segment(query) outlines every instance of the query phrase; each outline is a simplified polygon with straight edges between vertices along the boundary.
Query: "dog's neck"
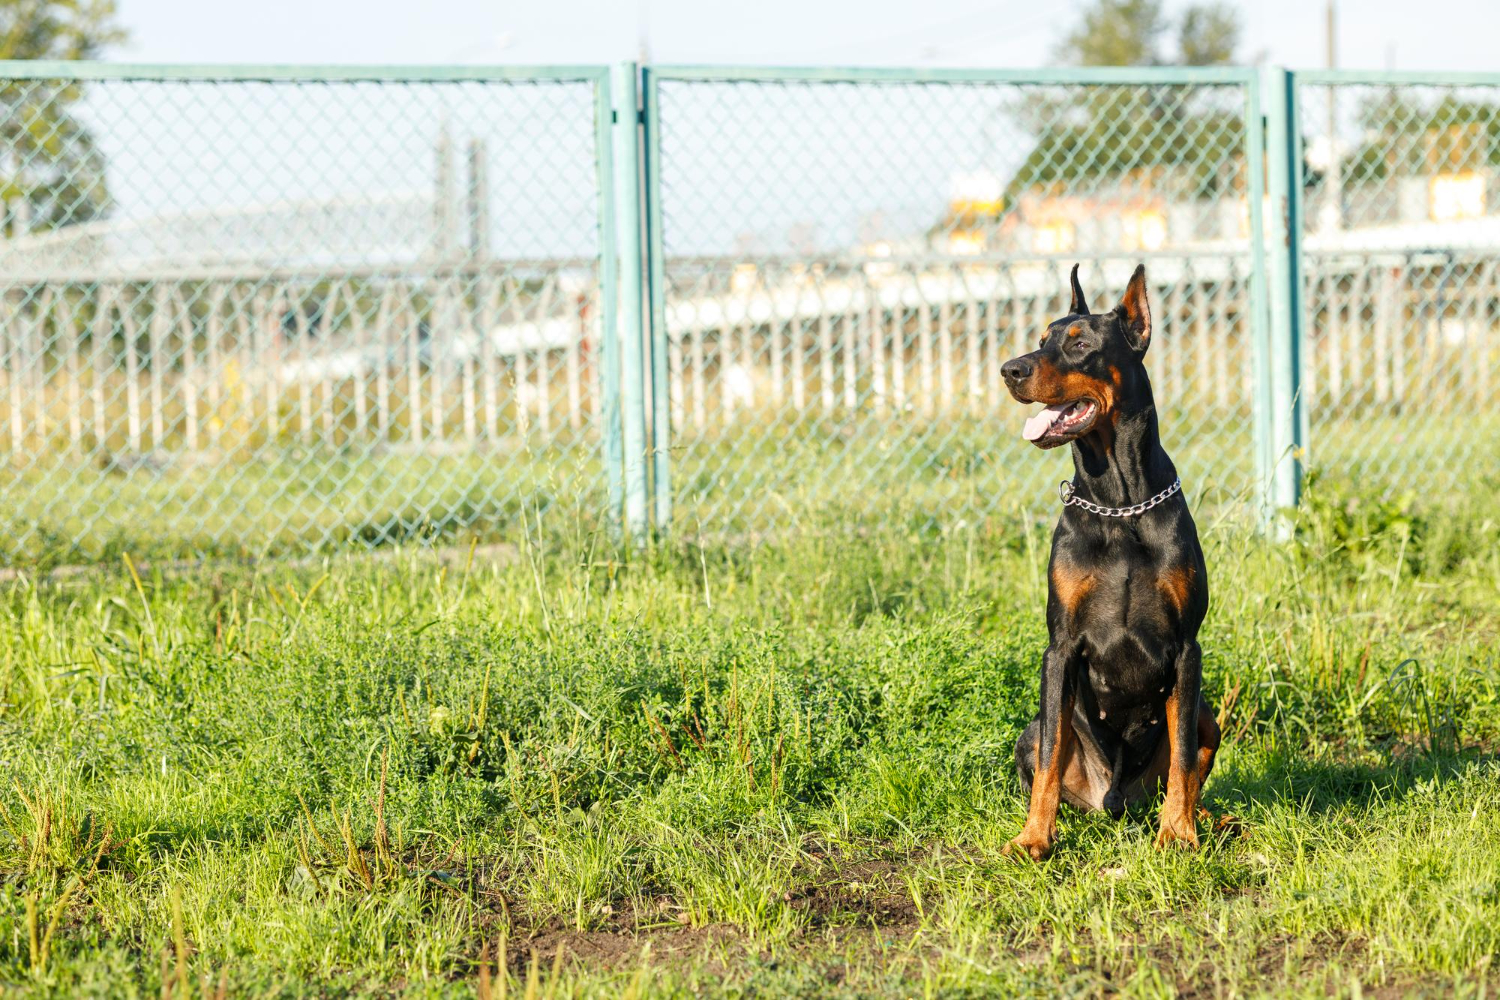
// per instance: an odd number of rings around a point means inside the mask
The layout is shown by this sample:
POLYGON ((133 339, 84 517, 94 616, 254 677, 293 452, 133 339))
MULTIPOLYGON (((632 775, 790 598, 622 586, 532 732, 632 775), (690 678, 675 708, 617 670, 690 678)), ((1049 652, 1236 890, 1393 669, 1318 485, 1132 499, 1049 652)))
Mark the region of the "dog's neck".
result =
MULTIPOLYGON (((1076 494, 1095 503, 1111 507, 1124 507, 1144 502, 1169 487, 1178 476, 1175 467, 1161 445, 1156 409, 1149 382, 1141 370, 1140 384, 1127 394, 1133 405, 1121 408, 1108 428, 1098 429, 1073 442, 1072 447, 1075 468, 1074 487, 1076 494)), ((1108 421, 1111 415, 1101 415, 1108 421)))

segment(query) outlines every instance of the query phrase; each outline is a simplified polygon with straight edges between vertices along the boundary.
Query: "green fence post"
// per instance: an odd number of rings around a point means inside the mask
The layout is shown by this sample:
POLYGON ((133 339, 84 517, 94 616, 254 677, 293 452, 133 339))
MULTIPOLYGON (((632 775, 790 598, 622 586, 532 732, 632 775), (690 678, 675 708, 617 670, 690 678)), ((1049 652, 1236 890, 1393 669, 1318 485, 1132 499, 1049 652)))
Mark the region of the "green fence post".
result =
POLYGON ((645 426, 644 369, 645 304, 642 265, 643 256, 642 201, 644 190, 639 138, 638 69, 634 62, 622 62, 613 66, 611 92, 613 108, 614 221, 619 266, 618 285, 618 321, 614 331, 619 343, 619 408, 622 424, 624 522, 631 539, 643 542, 648 528, 648 510, 645 426))
POLYGON ((642 67, 645 143, 647 279, 650 296, 651 361, 652 365, 651 394, 652 399, 651 448, 653 463, 652 494, 656 532, 665 534, 670 524, 673 497, 670 473, 670 375, 668 363, 668 334, 665 316, 665 273, 661 204, 659 86, 651 67, 642 67))
POLYGON ((1269 478, 1265 481, 1268 514, 1296 506, 1299 499, 1304 451, 1304 419, 1301 392, 1302 333, 1301 322, 1302 150, 1297 110, 1295 77, 1289 70, 1273 69, 1268 76, 1267 127, 1267 164, 1270 210, 1266 230, 1269 258, 1269 333, 1271 406, 1270 421, 1269 478))

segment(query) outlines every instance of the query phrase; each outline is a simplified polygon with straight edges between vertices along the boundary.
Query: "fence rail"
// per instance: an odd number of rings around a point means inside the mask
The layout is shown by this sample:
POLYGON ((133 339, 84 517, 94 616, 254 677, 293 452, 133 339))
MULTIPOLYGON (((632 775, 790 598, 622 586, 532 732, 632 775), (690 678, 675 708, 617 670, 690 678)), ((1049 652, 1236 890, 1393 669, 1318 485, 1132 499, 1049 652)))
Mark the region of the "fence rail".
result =
POLYGON ((1027 449, 998 369, 1065 308, 1067 269, 1077 260, 1095 305, 1117 295, 1135 262, 1147 262, 1157 330, 1149 363, 1169 445, 1198 504, 1263 512, 1295 501, 1304 464, 1378 492, 1468 485, 1482 476, 1500 424, 1494 416, 1500 316, 1500 75, 1287 73, 1237 69, 958 71, 669 67, 442 68, 180 67, 0 63, 0 476, 6 565, 88 560, 124 547, 180 555, 294 550, 492 529, 563 503, 600 511, 635 534, 669 525, 754 531, 790 521, 877 510, 940 526, 1034 510, 1066 471, 1066 456, 1027 449))
POLYGON ((109 465, 112 456, 199 454, 224 448, 261 448, 282 438, 341 449, 372 442, 480 442, 551 434, 555 427, 578 432, 597 423, 598 294, 587 262, 528 275, 508 265, 411 280, 330 273, 315 280, 240 276, 226 280, 107 282, 46 282, 12 295, 0 326, 9 336, 4 394, 7 417, 0 440, 13 456, 62 449, 91 452, 109 465))

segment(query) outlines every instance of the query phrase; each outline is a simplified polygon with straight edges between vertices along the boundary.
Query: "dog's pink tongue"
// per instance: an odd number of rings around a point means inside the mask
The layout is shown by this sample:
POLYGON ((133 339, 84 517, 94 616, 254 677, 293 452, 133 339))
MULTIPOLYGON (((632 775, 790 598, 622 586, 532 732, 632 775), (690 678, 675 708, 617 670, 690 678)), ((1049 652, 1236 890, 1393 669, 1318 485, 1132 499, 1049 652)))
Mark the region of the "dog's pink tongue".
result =
POLYGON ((1039 440, 1058 418, 1067 407, 1060 405, 1046 407, 1026 420, 1023 429, 1022 435, 1025 440, 1030 441, 1039 440))

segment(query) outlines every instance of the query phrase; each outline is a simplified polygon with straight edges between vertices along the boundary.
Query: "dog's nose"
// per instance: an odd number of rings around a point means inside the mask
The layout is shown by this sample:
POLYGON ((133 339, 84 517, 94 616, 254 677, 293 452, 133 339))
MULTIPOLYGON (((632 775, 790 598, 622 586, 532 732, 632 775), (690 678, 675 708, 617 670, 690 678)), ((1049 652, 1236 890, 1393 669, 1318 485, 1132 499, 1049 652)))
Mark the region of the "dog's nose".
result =
POLYGON ((1033 364, 1024 356, 1010 360, 1003 365, 1001 370, 1004 378, 1011 383, 1021 382, 1030 377, 1033 370, 1033 364))

